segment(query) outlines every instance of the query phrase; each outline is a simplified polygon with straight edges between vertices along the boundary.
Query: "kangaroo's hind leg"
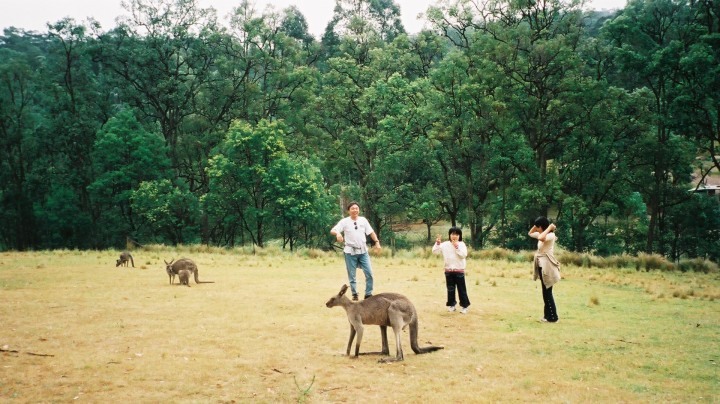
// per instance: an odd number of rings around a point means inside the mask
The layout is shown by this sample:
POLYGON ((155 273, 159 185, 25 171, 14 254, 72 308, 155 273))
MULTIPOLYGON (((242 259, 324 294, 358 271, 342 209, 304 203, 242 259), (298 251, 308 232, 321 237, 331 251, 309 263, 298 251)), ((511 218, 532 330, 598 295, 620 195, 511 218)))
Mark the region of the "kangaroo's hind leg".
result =
POLYGON ((392 327, 395 335, 396 349, 396 356, 394 359, 390 358, 385 358, 380 360, 380 362, 386 362, 403 361, 404 357, 401 342, 402 329, 404 324, 403 315, 401 311, 390 308, 388 314, 389 320, 392 327))

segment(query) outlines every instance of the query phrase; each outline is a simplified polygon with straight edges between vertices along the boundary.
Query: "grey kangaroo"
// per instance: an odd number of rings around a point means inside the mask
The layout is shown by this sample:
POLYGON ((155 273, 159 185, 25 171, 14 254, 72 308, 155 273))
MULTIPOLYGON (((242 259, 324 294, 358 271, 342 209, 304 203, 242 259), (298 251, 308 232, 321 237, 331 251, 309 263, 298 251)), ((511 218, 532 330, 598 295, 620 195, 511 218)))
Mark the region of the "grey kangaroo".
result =
MULTIPOLYGON (((170 284, 173 284, 175 274, 178 275, 180 280, 182 281, 180 273, 183 270, 193 273, 196 284, 205 283, 215 283, 212 281, 200 281, 198 271, 197 265, 191 260, 186 258, 182 258, 176 261, 172 260, 170 262, 164 261, 166 264, 166 271, 169 277, 170 284)), ((189 287, 189 281, 188 284, 189 287)))
POLYGON ((387 335, 387 326, 392 327, 395 335, 396 343, 396 359, 381 359, 380 362, 403 361, 404 357, 401 345, 401 330, 410 325, 410 342, 412 350, 417 354, 432 352, 444 348, 436 346, 418 347, 418 317, 415 307, 407 297, 396 293, 381 293, 365 299, 360 302, 351 301, 344 293, 348 290, 348 285, 343 285, 338 294, 331 297, 326 303, 327 308, 338 306, 345 308, 350 324, 350 335, 347 348, 346 355, 350 356, 350 351, 354 337, 357 333, 357 342, 355 348, 355 358, 359 355, 360 346, 363 334, 363 325, 377 325, 381 326, 382 342, 382 354, 389 355, 387 335))
POLYGON ((185 285, 189 287, 190 287, 189 281, 190 277, 190 271, 186 269, 182 269, 178 271, 178 276, 180 284, 181 285, 185 285))
POLYGON ((125 251, 123 251, 120 255, 119 259, 116 260, 116 267, 117 267, 121 266, 119 265, 128 266, 128 262, 132 263, 132 267, 134 267, 134 261, 132 256, 129 252, 125 251))

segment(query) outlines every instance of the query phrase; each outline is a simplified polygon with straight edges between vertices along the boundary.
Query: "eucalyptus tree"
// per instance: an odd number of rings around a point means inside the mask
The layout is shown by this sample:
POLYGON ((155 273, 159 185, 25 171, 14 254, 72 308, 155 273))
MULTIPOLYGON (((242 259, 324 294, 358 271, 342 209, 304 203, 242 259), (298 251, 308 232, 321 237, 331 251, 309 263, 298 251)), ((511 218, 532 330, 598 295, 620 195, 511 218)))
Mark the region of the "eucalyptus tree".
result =
POLYGON ((428 201, 425 197, 437 194, 436 189, 437 167, 433 159, 430 143, 420 130, 421 126, 429 124, 421 113, 422 107, 425 102, 426 83, 422 80, 410 81, 395 73, 387 81, 378 81, 364 94, 361 101, 364 109, 372 110, 381 117, 374 142, 378 147, 374 171, 366 184, 366 195, 376 196, 374 209, 387 225, 386 237, 392 247, 395 241, 393 230, 393 224, 416 220, 432 220, 429 210, 417 210, 421 205, 429 203, 437 207, 438 197, 428 201), (425 188, 424 195, 417 191, 425 188))
POLYGON ((558 215, 563 221, 564 247, 575 251, 616 252, 631 251, 634 247, 624 246, 618 238, 612 246, 608 239, 619 232, 620 221, 612 220, 616 227, 610 227, 600 219, 610 216, 620 219, 616 214, 628 204, 628 199, 642 187, 637 185, 636 164, 646 159, 646 139, 651 123, 649 111, 652 104, 644 91, 629 93, 624 89, 608 86, 604 80, 596 81, 588 77, 585 81, 581 99, 574 104, 579 107, 578 114, 585 115, 587 123, 579 127, 565 140, 563 153, 552 163, 557 170, 562 199, 558 201, 558 215))
POLYGON ((711 171, 720 172, 720 153, 717 148, 720 143, 720 40, 720 3, 704 0, 689 3, 692 17, 685 31, 689 41, 686 50, 679 63, 679 80, 676 84, 677 97, 672 104, 673 114, 676 118, 673 122, 674 129, 693 139, 697 139, 701 148, 712 163, 709 167, 700 170, 701 180, 705 178, 711 171))
POLYGON ((97 231, 97 237, 103 245, 124 246, 126 237, 131 236, 140 239, 136 233, 140 224, 132 209, 132 200, 133 192, 138 189, 142 182, 172 178, 170 171, 171 165, 162 135, 150 132, 137 121, 132 109, 124 109, 108 121, 98 133, 92 152, 95 179, 88 189, 93 200, 93 215, 102 228, 97 231))
POLYGON ((283 10, 279 30, 289 37, 301 41, 303 45, 310 47, 315 42, 315 38, 309 33, 309 27, 306 18, 296 6, 291 6, 283 10))
POLYGON ((47 33, 38 35, 6 29, 0 50, 3 54, 1 66, 3 84, 0 93, 0 124, 3 134, 2 160, 3 168, 2 192, 3 198, 11 198, 12 204, 2 203, 8 231, 12 233, 10 244, 19 249, 42 247, 92 247, 93 225, 91 215, 91 203, 86 187, 92 180, 92 167, 90 155, 95 133, 107 118, 109 107, 102 78, 88 51, 95 40, 88 35, 88 28, 66 18, 48 26, 47 33))
POLYGON ((214 68, 218 29, 214 9, 200 9, 197 0, 132 0, 124 5, 130 15, 120 19, 116 28, 100 37, 102 45, 96 58, 117 77, 116 90, 122 99, 140 112, 145 120, 158 124, 170 151, 171 160, 178 176, 186 181, 193 192, 207 187, 202 156, 220 139, 197 139, 196 133, 207 130, 207 125, 196 119, 201 94, 216 79, 214 68))
POLYGON ((434 154, 441 173, 438 184, 445 197, 439 202, 454 226, 460 221, 469 227, 469 238, 475 246, 483 245, 483 223, 486 218, 488 197, 497 185, 497 175, 491 171, 490 161, 498 156, 492 140, 501 135, 502 118, 497 113, 499 104, 493 95, 499 82, 493 80, 495 76, 493 70, 472 52, 458 48, 447 55, 430 74, 430 82, 434 92, 431 97, 432 115, 435 121, 429 132, 430 139, 437 143, 434 154))
POLYGON ((496 148, 487 158, 494 158, 489 167, 496 171, 490 176, 499 179, 499 210, 493 210, 505 230, 499 229, 494 241, 517 245, 512 233, 524 234, 523 228, 528 219, 540 214, 546 215, 551 207, 556 208, 559 220, 568 220, 570 238, 569 247, 581 250, 589 248, 584 233, 599 214, 598 208, 602 203, 611 201, 618 190, 627 183, 627 171, 618 170, 626 157, 627 138, 636 135, 643 126, 638 123, 627 125, 628 120, 621 119, 613 125, 607 124, 633 108, 628 103, 637 100, 608 90, 606 70, 590 71, 580 55, 586 45, 580 4, 552 0, 533 2, 493 2, 481 3, 461 0, 442 2, 429 13, 431 19, 454 45, 474 56, 474 64, 486 63, 494 67, 486 68, 483 77, 493 78, 495 105, 503 109, 497 118, 489 121, 497 127, 496 148), (587 154, 591 149, 596 159, 587 162, 587 154), (513 156, 508 153, 508 144, 518 152, 513 156), (507 204, 509 192, 514 203, 507 204), (610 99, 619 95, 619 100, 610 99))
POLYGON ((671 219, 673 236, 670 241, 675 257, 682 257, 708 259, 717 263, 720 259, 720 213, 720 204, 716 198, 694 192, 689 199, 680 204, 670 207, 667 214, 671 219))
POLYGON ((582 16, 579 5, 555 0, 542 0, 535 2, 501 2, 492 4, 483 15, 486 20, 477 27, 493 38, 493 47, 488 50, 489 57, 506 77, 510 86, 505 95, 505 101, 516 125, 533 151, 536 171, 529 179, 531 184, 538 187, 543 198, 535 201, 539 213, 546 214, 550 203, 559 199, 555 193, 558 184, 552 184, 553 174, 548 177, 548 162, 558 157, 562 152, 563 142, 580 126, 586 124, 584 114, 578 114, 576 104, 583 90, 582 65, 577 52, 583 33, 582 16))
POLYGON ((253 244, 262 248, 271 233, 273 222, 277 219, 283 227, 281 235, 288 241, 294 243, 298 236, 297 230, 306 225, 311 218, 312 204, 321 200, 318 182, 322 180, 307 162, 291 159, 285 145, 286 128, 282 121, 262 120, 255 125, 240 121, 235 122, 227 132, 224 140, 215 150, 207 169, 210 180, 210 190, 202 200, 209 215, 211 232, 216 236, 216 240, 235 241, 237 237, 249 236, 253 244), (276 178, 288 175, 292 168, 299 170, 290 178, 276 178), (306 178, 297 177, 304 172, 312 176, 306 178), (311 187, 305 192, 298 191, 305 186, 311 187))
POLYGON ((157 243, 190 244, 200 242, 200 231, 201 211, 199 199, 194 193, 190 191, 186 183, 165 179, 142 181, 131 195, 131 206, 133 213, 137 218, 136 228, 133 234, 140 239, 157 243))
POLYGON ((333 15, 326 27, 323 42, 328 46, 338 45, 342 38, 351 37, 358 46, 371 45, 378 38, 384 42, 389 43, 405 32, 401 19, 400 8, 394 0, 335 0, 333 15))
POLYGON ((95 207, 89 191, 89 186, 94 180, 92 153, 96 133, 112 114, 113 103, 104 73, 92 56, 97 41, 89 32, 98 28, 98 24, 92 21, 89 27, 75 23, 72 19, 67 18, 48 25, 48 37, 52 44, 47 57, 45 78, 46 85, 45 96, 54 101, 46 109, 48 129, 52 136, 37 136, 47 153, 45 157, 52 160, 53 173, 46 178, 48 185, 46 201, 37 201, 37 211, 48 217, 43 222, 42 233, 55 238, 52 242, 52 247, 101 247, 95 230, 104 227, 94 212, 95 207))
POLYGON ((496 2, 480 3, 460 0, 440 2, 428 12, 429 18, 456 50, 432 74, 439 97, 435 110, 441 113, 436 136, 444 142, 447 163, 445 192, 449 194, 448 213, 454 222, 460 214, 471 228, 473 245, 481 246, 493 232, 493 240, 506 245, 509 230, 516 228, 510 221, 527 219, 513 218, 530 203, 542 212, 554 201, 553 187, 547 184, 554 176, 547 176, 547 161, 555 156, 561 137, 568 134, 552 127, 558 119, 570 119, 570 115, 559 108, 546 108, 552 102, 560 104, 565 68, 572 69, 574 20, 562 12, 558 3, 541 2, 529 4, 496 2), (518 203, 519 195, 526 195, 524 203, 518 203))
POLYGON ((324 179, 318 166, 309 159, 288 154, 276 160, 267 171, 265 180, 267 184, 266 194, 272 202, 271 207, 274 226, 282 240, 283 249, 287 247, 292 251, 299 245, 303 245, 307 247, 324 247, 327 242, 328 229, 333 226, 335 219, 332 215, 333 207, 331 196, 327 192, 324 186, 324 179))
POLYGON ((326 173, 332 183, 357 184, 363 191, 362 199, 363 208, 376 231, 380 232, 383 225, 383 219, 378 211, 378 203, 383 196, 368 186, 375 172, 380 150, 377 139, 384 114, 368 106, 365 102, 372 102, 372 97, 363 97, 378 81, 386 81, 395 71, 393 65, 386 69, 379 69, 380 65, 375 64, 387 45, 385 41, 387 34, 381 30, 382 26, 370 11, 373 6, 368 0, 337 1, 333 21, 328 26, 339 41, 333 55, 324 63, 323 74, 319 82, 316 101, 313 106, 317 112, 313 123, 319 130, 320 139, 327 145, 325 149, 326 173))
POLYGON ((295 8, 291 7, 279 12, 269 7, 260 14, 249 1, 244 1, 234 9, 229 22, 229 28, 225 29, 219 37, 218 53, 213 74, 213 82, 202 95, 201 115, 224 135, 232 122, 239 119, 254 124, 264 119, 270 120, 283 119, 289 124, 288 128, 296 134, 296 146, 301 150, 305 150, 303 136, 311 113, 308 109, 312 104, 312 96, 316 75, 313 65, 318 59, 319 45, 308 32, 304 16, 295 8))
POLYGON ((43 120, 42 107, 40 106, 43 63, 37 63, 46 60, 45 37, 9 28, 0 39, 0 219, 4 225, 0 227, 0 248, 22 250, 33 248, 38 242, 39 237, 36 220, 33 210, 33 202, 42 196, 36 193, 34 184, 42 178, 34 176, 36 172, 48 170, 46 166, 37 170, 36 166, 43 165, 39 158, 41 154, 35 134, 37 130, 46 126, 43 120))
POLYGON ((674 107, 683 91, 675 85, 683 80, 683 67, 696 36, 688 34, 696 29, 691 9, 685 1, 661 0, 655 1, 631 0, 618 16, 605 24, 603 31, 614 48, 614 56, 620 72, 618 76, 621 85, 631 89, 646 89, 652 98, 653 130, 646 139, 644 159, 637 161, 637 186, 647 202, 650 219, 645 251, 672 255, 669 237, 672 225, 665 220, 668 209, 688 198, 687 185, 690 179, 691 163, 695 155, 695 145, 684 137, 683 128, 678 125, 678 111, 674 107))

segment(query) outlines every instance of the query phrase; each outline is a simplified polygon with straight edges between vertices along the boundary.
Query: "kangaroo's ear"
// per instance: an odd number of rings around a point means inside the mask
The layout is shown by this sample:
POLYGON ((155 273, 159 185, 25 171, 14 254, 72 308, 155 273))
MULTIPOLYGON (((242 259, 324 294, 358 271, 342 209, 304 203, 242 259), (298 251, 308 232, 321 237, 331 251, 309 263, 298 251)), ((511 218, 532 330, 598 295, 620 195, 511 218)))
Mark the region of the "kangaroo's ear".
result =
POLYGON ((164 260, 163 260, 167 266, 168 265, 170 264, 166 261, 164 260))
POLYGON ((341 288, 339 293, 338 296, 340 296, 344 295, 348 288, 348 286, 347 285, 343 285, 341 288))

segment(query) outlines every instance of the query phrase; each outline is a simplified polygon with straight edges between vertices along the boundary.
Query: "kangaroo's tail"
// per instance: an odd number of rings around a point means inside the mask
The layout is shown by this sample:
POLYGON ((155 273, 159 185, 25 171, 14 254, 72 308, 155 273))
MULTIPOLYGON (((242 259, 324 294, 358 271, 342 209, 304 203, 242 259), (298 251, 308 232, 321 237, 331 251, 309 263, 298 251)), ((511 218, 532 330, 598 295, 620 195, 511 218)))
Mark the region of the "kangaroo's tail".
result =
POLYGON ((134 264, 134 260, 131 254, 130 256, 130 260, 133 268, 134 266, 135 268, 134 264))
POLYGON ((194 277, 196 284, 205 283, 216 283, 213 281, 200 281, 199 278, 199 271, 195 270, 194 273, 194 277))
POLYGON ((418 329, 419 327, 417 317, 416 315, 415 317, 409 325, 410 331, 410 339, 411 347, 414 353, 418 354, 422 354, 436 351, 445 348, 440 346, 433 346, 419 347, 418 342, 418 329))

